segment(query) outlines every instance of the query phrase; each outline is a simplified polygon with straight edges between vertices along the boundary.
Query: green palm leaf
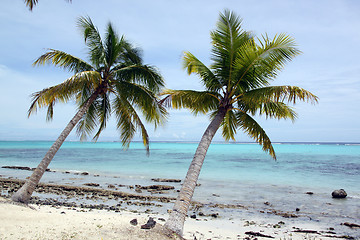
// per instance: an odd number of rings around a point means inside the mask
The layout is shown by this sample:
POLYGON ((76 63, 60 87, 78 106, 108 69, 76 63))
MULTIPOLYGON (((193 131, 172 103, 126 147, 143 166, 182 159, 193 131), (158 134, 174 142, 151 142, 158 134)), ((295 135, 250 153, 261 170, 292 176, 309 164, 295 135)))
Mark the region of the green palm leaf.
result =
POLYGON ((267 135, 263 128, 250 116, 247 114, 240 111, 237 111, 235 115, 237 120, 237 124, 248 136, 252 138, 262 146, 263 151, 268 152, 276 161, 276 157, 275 152, 269 137, 267 135))
POLYGON ((185 52, 184 54, 183 61, 183 68, 187 70, 187 72, 189 75, 193 73, 198 74, 202 82, 206 88, 207 89, 211 91, 217 91, 223 87, 222 83, 216 78, 212 71, 208 68, 200 61, 193 55, 189 52, 185 52))
POLYGON ((49 51, 38 58, 33 64, 33 66, 37 66, 46 64, 46 63, 55 65, 71 72, 78 73, 84 71, 90 71, 94 69, 91 65, 79 58, 73 56, 62 51, 57 50, 53 49, 49 49, 49 51))
POLYGON ((115 79, 118 79, 124 81, 141 84, 142 85, 147 88, 151 91, 157 94, 159 93, 161 89, 165 84, 163 79, 157 69, 151 66, 145 65, 132 65, 128 66, 116 66, 114 70, 113 71, 113 75, 115 79))
POLYGON ((120 96, 117 96, 114 101, 114 110, 116 114, 117 118, 117 127, 119 130, 122 143, 125 148, 128 148, 131 140, 134 136, 136 130, 140 128, 143 141, 148 154, 149 152, 149 137, 145 128, 145 127, 136 111, 130 102, 126 99, 120 96))
POLYGON ((166 101, 170 104, 171 102, 172 107, 176 109, 185 108, 189 108, 192 113, 196 115, 200 113, 205 115, 207 112, 216 110, 219 105, 220 100, 216 92, 201 91, 187 90, 166 90, 162 92, 162 95, 167 95, 166 101))

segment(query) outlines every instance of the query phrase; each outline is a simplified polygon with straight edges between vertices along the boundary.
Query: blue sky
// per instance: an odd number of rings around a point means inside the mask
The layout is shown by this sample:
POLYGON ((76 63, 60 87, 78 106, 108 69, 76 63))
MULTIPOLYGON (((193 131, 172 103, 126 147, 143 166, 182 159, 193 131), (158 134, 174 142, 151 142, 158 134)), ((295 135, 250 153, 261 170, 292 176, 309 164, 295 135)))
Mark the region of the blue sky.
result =
MULTIPOLYGON (((210 65, 210 39, 209 32, 214 29, 220 12, 226 9, 232 10, 243 18, 243 28, 252 31, 256 36, 266 33, 270 36, 284 32, 295 38, 299 48, 303 53, 286 66, 272 85, 294 85, 302 87, 316 94, 320 99, 319 104, 315 105, 301 103, 294 106, 299 116, 296 122, 258 119, 261 124, 273 141, 337 141, 360 142, 360 60, 360 2, 347 0, 288 1, 284 0, 243 1, 239 0, 176 1, 162 0, 151 1, 143 0, 131 1, 109 0, 99 1, 91 0, 75 0, 70 4, 63 0, 41 0, 31 13, 22 1, 3 1, 0 16, 0 80, 1 84, 0 105, 0 140, 55 140, 75 112, 75 104, 57 105, 53 122, 45 122, 45 110, 27 119, 27 113, 31 93, 61 82, 71 75, 67 72, 50 66, 32 68, 31 63, 49 48, 59 49, 84 59, 87 57, 82 37, 76 27, 76 19, 81 16, 89 15, 102 33, 107 22, 111 20, 120 34, 124 34, 128 39, 143 49, 145 63, 158 67, 166 81, 167 88, 178 89, 202 89, 196 76, 188 76, 181 68, 182 51, 189 51, 205 63, 210 65)), ((170 111, 170 117, 166 125, 154 131, 152 126, 148 125, 150 140, 185 140, 198 141, 209 122, 207 116, 194 117, 185 110, 180 111, 170 111)), ((110 122, 100 140, 118 140, 118 134, 114 126, 114 122, 110 122)), ((237 135, 237 141, 252 141, 240 131, 237 135)), ((73 132, 68 139, 77 140, 76 136, 73 132)), ((217 134, 214 140, 222 140, 221 135, 217 134)))

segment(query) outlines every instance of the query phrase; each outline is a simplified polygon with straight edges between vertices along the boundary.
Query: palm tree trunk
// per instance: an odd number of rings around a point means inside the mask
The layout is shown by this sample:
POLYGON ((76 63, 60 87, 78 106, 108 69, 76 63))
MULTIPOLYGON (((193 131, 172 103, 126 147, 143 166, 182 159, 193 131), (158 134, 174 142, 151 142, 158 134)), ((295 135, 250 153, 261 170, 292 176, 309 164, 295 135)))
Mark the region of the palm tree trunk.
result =
POLYGON ((11 199, 16 202, 19 202, 27 204, 30 199, 32 194, 40 180, 57 151, 58 151, 65 140, 72 130, 82 117, 99 94, 98 91, 95 91, 83 106, 79 110, 71 120, 62 132, 56 141, 55 141, 46 154, 43 159, 30 177, 20 189, 15 193, 13 195, 11 199))
POLYGON ((214 119, 213 119, 204 133, 195 153, 194 157, 191 163, 186 176, 172 211, 169 216, 169 218, 165 224, 165 228, 178 234, 182 236, 183 232, 183 228, 185 220, 191 201, 196 185, 200 172, 202 166, 208 149, 215 134, 224 118, 226 113, 226 109, 220 109, 214 119))

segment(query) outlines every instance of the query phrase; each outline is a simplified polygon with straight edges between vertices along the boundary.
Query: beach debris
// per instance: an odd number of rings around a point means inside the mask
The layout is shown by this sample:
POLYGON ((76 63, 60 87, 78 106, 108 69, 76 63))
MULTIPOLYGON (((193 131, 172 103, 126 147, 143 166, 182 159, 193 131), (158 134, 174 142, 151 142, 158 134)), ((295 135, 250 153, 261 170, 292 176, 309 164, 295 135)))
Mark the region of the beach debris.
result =
POLYGON ((153 180, 151 181, 158 182, 181 182, 181 180, 179 179, 173 179, 159 178, 154 178, 150 180, 153 180))
MULTIPOLYGON (((8 169, 21 170, 33 171, 37 168, 33 168, 21 166, 2 166, 2 168, 8 169)), ((53 172, 53 171, 47 168, 46 171, 47 172, 53 172)))
POLYGON ((351 228, 360 228, 360 225, 358 224, 346 222, 341 224, 342 225, 343 225, 347 226, 351 228))
POLYGON ((130 222, 131 225, 136 226, 137 226, 138 222, 136 218, 134 220, 133 218, 130 222))
POLYGON ((341 236, 335 235, 323 235, 321 236, 330 238, 334 239, 336 238, 339 239, 345 239, 354 240, 355 238, 351 236, 347 235, 339 235, 341 236))
POLYGON ((247 235, 259 237, 270 238, 275 238, 275 237, 268 235, 263 234, 259 232, 258 232, 249 231, 244 233, 247 235))
POLYGON ((88 186, 95 187, 101 186, 99 185, 101 184, 96 183, 86 183, 82 185, 88 186))
POLYGON ((150 229, 154 227, 155 227, 156 223, 156 221, 151 217, 149 217, 149 219, 146 224, 143 225, 142 224, 141 229, 150 229))
POLYGON ((162 185, 157 185, 143 186, 139 186, 141 185, 135 187, 139 187, 140 189, 151 190, 160 190, 158 191, 171 190, 176 188, 174 186, 162 185))
POLYGON ((344 189, 340 189, 338 190, 334 190, 332 193, 332 197, 335 198, 346 198, 347 194, 345 190, 344 189))
POLYGON ((300 233, 317 234, 321 234, 317 231, 315 230, 310 230, 295 228, 297 229, 293 230, 293 232, 300 233))

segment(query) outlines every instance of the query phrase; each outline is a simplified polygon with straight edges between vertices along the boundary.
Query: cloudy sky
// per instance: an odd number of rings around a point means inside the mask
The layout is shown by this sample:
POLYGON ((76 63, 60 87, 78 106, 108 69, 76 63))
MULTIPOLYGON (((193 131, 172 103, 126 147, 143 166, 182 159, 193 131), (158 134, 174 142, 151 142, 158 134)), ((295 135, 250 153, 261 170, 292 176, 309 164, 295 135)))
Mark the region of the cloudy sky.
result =
MULTIPOLYGON (((243 18, 243 28, 259 36, 265 33, 271 36, 284 32, 294 37, 302 54, 286 66, 273 85, 296 85, 311 91, 320 98, 319 104, 315 105, 301 103, 294 106, 300 116, 296 122, 258 119, 273 141, 348 142, 360 142, 360 49, 360 2, 356 0, 305 0, 301 1, 279 0, 258 0, 254 1, 232 0, 189 0, 183 1, 157 0, 153 1, 143 0, 126 1, 118 0, 73 0, 72 4, 62 0, 41 0, 31 13, 21 0, 3 1, 0 13, 0 80, 1 84, 0 105, 0 140, 54 140, 75 113, 75 104, 57 105, 53 122, 45 122, 45 111, 40 111, 37 115, 27 118, 27 110, 30 104, 30 93, 61 82, 71 75, 67 72, 50 66, 32 68, 31 63, 49 48, 59 49, 82 58, 86 59, 86 49, 81 35, 76 27, 76 19, 80 16, 89 15, 102 33, 107 22, 111 21, 119 32, 143 49, 145 63, 158 67, 166 81, 167 88, 178 89, 202 89, 196 76, 188 76, 181 68, 182 51, 189 51, 205 63, 210 65, 210 41, 209 32, 214 29, 220 12, 226 9, 232 10, 243 18)), ((209 121, 207 116, 194 117, 185 110, 181 111, 170 111, 170 117, 166 125, 154 131, 152 127, 148 125, 151 141, 167 140, 199 140, 209 121)), ((118 134, 112 121, 99 140, 118 140, 118 134)), ((237 141, 252 141, 240 131, 237 135, 237 141)), ((68 139, 73 140, 77 139, 75 134, 71 134, 68 139)), ((214 140, 222 140, 219 133, 214 140)))

